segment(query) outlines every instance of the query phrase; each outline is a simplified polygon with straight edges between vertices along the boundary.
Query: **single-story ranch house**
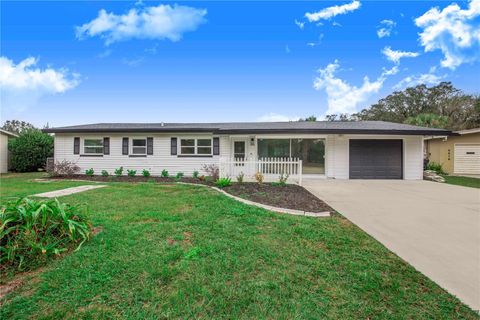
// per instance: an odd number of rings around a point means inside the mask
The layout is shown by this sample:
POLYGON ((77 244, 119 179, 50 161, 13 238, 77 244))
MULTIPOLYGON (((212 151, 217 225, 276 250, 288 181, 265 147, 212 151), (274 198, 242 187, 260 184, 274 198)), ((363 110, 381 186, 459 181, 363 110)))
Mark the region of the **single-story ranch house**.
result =
POLYGON ((110 174, 119 167, 141 171, 146 168, 153 175, 160 175, 164 168, 172 174, 179 172, 189 175, 196 171, 202 172, 202 165, 213 164, 219 166, 221 175, 234 177, 242 171, 247 179, 259 171, 267 177, 277 179, 279 174, 285 173, 293 177, 311 177, 345 179, 423 179, 423 145, 425 136, 453 135, 450 131, 381 121, 333 122, 324 121, 304 122, 200 123, 103 123, 51 128, 43 131, 55 134, 55 161, 66 160, 76 162, 83 174, 86 169, 93 168, 96 175, 106 169, 110 174))

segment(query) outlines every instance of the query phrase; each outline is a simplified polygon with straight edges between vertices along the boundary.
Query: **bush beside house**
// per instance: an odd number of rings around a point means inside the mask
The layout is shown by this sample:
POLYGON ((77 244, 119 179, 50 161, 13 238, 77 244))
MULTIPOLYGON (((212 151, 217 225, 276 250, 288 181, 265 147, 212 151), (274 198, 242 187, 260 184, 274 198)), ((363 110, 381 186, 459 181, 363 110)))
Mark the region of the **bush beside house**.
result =
POLYGON ((44 133, 37 129, 29 129, 24 131, 16 138, 10 140, 9 143, 8 148, 11 154, 11 165, 13 170, 20 172, 36 171, 40 168, 44 168, 47 158, 53 156, 54 152, 54 138, 48 134, 44 133))

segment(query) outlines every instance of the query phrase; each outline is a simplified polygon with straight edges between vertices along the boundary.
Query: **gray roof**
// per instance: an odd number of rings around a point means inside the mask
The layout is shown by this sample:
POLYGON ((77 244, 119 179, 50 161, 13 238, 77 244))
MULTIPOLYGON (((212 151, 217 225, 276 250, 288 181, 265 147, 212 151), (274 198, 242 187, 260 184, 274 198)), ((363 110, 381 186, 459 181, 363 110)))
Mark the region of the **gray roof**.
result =
POLYGON ((452 135, 451 131, 439 129, 421 127, 404 124, 379 121, 323 121, 309 122, 305 121, 297 122, 241 122, 219 123, 102 123, 50 128, 43 131, 53 133, 66 133, 125 132, 209 132, 217 134, 266 133, 313 133, 378 134, 433 135, 452 135))

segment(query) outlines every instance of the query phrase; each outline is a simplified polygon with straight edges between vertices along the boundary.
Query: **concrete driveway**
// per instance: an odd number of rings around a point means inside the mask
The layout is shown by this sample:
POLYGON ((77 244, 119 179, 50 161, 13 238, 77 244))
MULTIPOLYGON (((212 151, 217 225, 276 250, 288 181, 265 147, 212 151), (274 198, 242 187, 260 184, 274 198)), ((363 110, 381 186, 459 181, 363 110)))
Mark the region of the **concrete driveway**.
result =
POLYGON ((459 298, 474 310, 480 310, 480 189, 424 181, 364 180, 314 180, 306 179, 303 186, 335 209, 442 287, 459 298))

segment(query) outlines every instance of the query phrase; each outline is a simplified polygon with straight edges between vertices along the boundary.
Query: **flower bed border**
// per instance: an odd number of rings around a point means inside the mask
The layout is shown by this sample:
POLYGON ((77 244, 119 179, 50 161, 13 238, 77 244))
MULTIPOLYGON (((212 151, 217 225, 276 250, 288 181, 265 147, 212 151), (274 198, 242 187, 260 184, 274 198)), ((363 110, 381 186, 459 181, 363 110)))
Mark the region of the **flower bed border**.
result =
POLYGON ((300 210, 284 208, 276 207, 256 202, 238 197, 227 192, 217 187, 211 186, 204 184, 200 184, 181 182, 177 182, 177 184, 182 184, 187 185, 208 187, 217 191, 233 199, 248 205, 259 207, 271 211, 287 214, 303 216, 312 217, 330 217, 331 215, 330 211, 318 212, 311 212, 300 210))

